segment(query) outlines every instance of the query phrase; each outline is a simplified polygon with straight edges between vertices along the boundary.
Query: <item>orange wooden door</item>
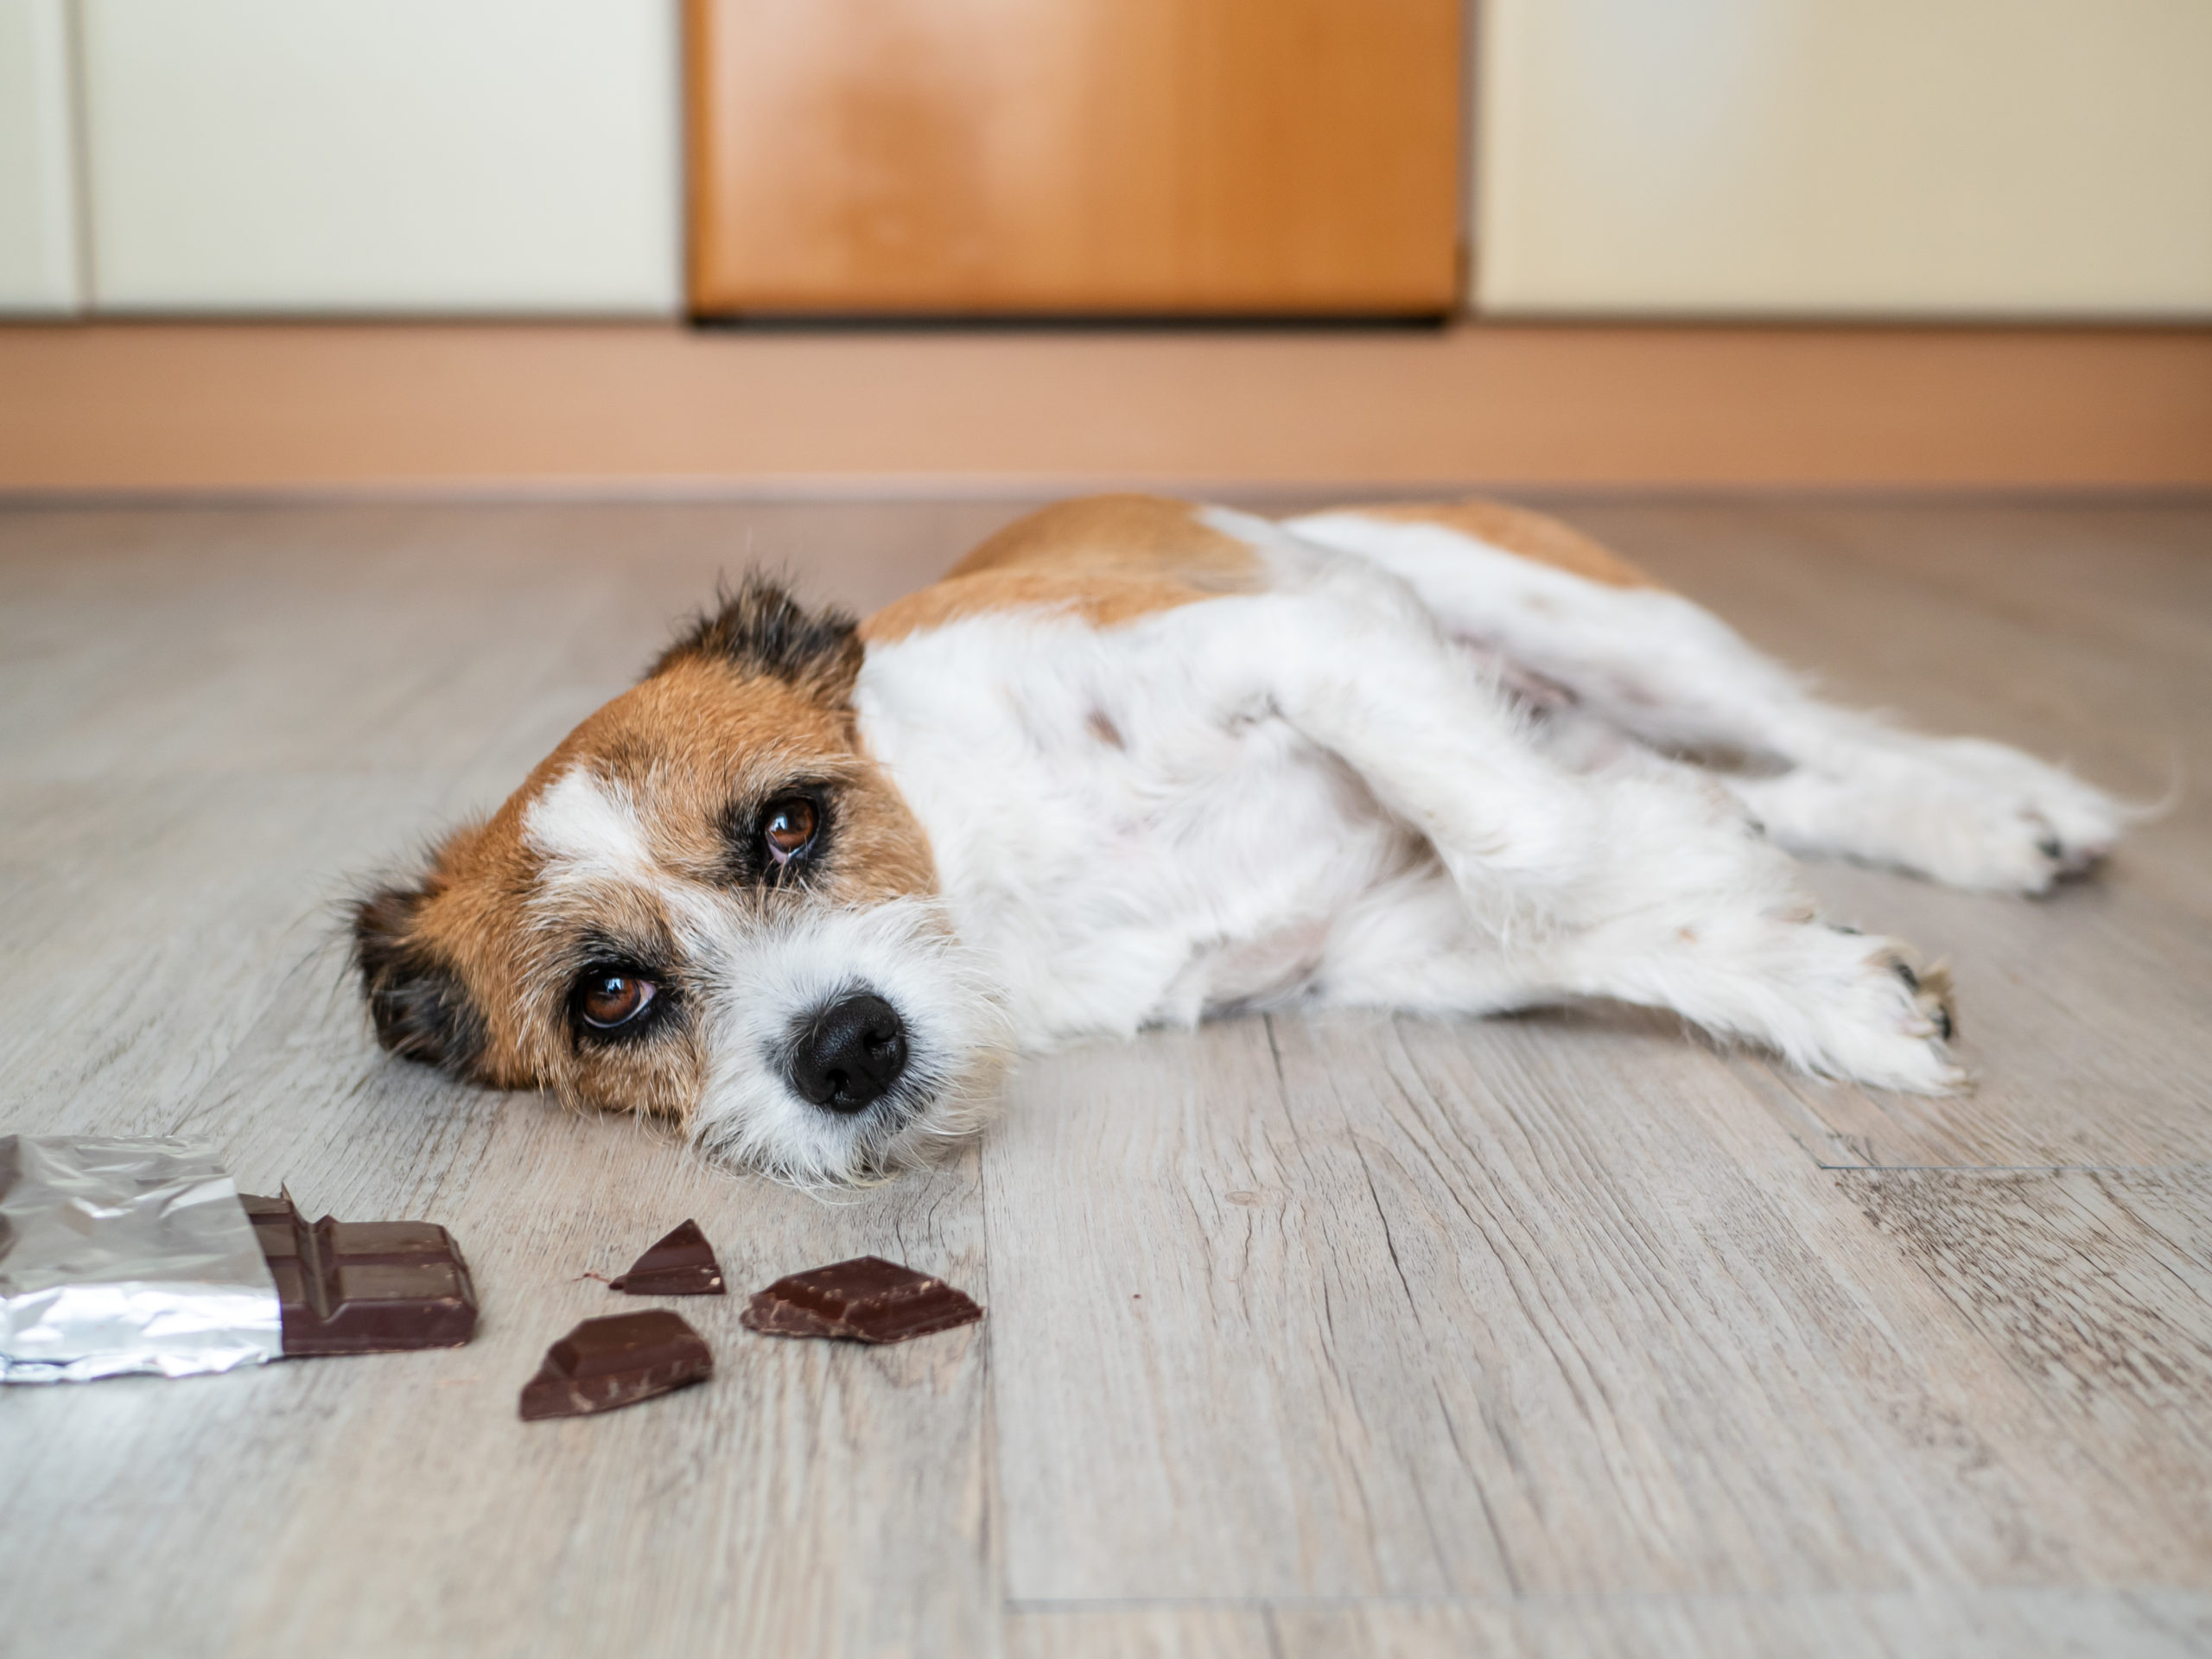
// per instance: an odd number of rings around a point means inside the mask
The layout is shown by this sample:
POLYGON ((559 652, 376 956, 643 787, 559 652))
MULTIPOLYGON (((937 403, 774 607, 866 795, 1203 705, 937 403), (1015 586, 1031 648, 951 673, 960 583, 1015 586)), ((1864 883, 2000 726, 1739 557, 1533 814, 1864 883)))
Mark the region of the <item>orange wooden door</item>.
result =
POLYGON ((1415 314, 1443 312, 1456 303, 1461 127, 1461 0, 689 0, 691 291, 696 313, 1135 314, 1415 314))

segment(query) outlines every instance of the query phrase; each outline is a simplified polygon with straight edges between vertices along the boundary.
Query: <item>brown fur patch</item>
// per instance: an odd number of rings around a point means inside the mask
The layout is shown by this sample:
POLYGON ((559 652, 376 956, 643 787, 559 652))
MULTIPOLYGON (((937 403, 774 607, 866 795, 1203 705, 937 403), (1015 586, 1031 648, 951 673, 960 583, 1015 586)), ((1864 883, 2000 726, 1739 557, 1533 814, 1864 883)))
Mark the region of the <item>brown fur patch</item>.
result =
POLYGON ((577 976, 608 939, 628 953, 669 964, 664 995, 684 995, 671 918, 652 885, 608 879, 558 893, 543 885, 546 856, 528 842, 529 810, 554 782, 578 766, 629 797, 658 876, 719 887, 767 913, 785 904, 861 904, 935 890, 935 869, 925 833, 888 779, 860 747, 849 706, 823 696, 831 677, 787 677, 712 652, 673 652, 658 673, 594 713, 555 749, 491 819, 449 836, 415 890, 385 889, 357 910, 357 945, 385 1046, 412 1058, 441 1058, 412 1022, 440 1012, 449 985, 467 993, 467 1046, 442 1058, 456 1073, 496 1087, 550 1086, 568 1103, 683 1118, 702 1090, 706 1058, 696 1028, 680 1023, 645 1040, 621 1044, 580 1043, 569 1025, 569 998, 577 976), (731 822, 798 784, 821 791, 831 804, 829 847, 820 870, 791 890, 760 888, 733 878, 731 822))
POLYGON ((1470 498, 1458 502, 1356 505, 1331 510, 1381 520, 1435 524, 1460 531, 1516 556, 1556 568, 1594 582, 1622 588, 1650 588, 1659 586, 1646 574, 1588 536, 1548 516, 1482 498, 1470 498))
POLYGON ((1266 570, 1250 546, 1200 522, 1192 504, 1143 495, 1109 495, 1064 502, 1025 517, 982 543, 938 582, 880 609, 861 624, 861 637, 870 643, 888 643, 974 613, 1027 608, 1065 608, 1102 628, 1223 594, 1258 593, 1266 588, 1266 570))

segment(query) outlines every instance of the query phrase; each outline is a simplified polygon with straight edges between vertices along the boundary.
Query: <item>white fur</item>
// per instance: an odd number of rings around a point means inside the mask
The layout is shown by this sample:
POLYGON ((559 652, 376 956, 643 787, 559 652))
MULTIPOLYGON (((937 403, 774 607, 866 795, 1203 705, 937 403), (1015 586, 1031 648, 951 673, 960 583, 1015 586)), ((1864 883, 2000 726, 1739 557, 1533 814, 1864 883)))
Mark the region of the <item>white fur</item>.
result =
POLYGON ((1932 1091, 1958 1083, 1926 1002, 1898 971, 1902 948, 1820 926, 1790 866, 1716 783, 1630 746, 1598 766, 1562 764, 1476 661, 1448 643, 1414 588, 1368 562, 1310 551, 1271 560, 1274 591, 1191 605, 1108 631, 1050 612, 980 615, 870 652, 857 694, 863 734, 929 830, 954 925, 1001 966, 1017 1039, 1026 1045, 1198 1016, 1224 1006, 1307 1000, 1484 1011, 1576 995, 1607 995, 1675 1008, 1713 1030, 1765 1042, 1808 1068, 1932 1091))
POLYGON ((537 796, 524 813, 524 843, 544 859, 544 880, 553 887, 589 881, 649 882, 656 876, 647 837, 628 791, 618 782, 599 777, 582 764, 571 767, 537 796))
POLYGON ((2057 768, 1995 743, 1922 737, 1814 699, 1797 677, 1757 653, 1719 619, 1671 592, 1611 587, 1521 558, 1452 529, 1336 512, 1290 521, 1296 536, 1367 559, 1410 584, 1447 632, 1569 691, 1580 706, 1618 731, 1663 749, 1732 752, 1777 774, 1730 777, 1727 783, 1783 846, 1900 867, 1955 886, 2036 893, 2094 861, 2113 846, 2126 816, 2113 800, 2057 768))
POLYGON ((994 976, 950 931, 936 902, 910 899, 860 909, 793 910, 764 919, 754 906, 695 888, 681 895, 681 937, 694 974, 708 986, 702 1018, 710 1071, 691 1127, 701 1148, 805 1186, 864 1179, 912 1160, 938 1142, 978 1128, 1007 1046, 994 976), (893 1090, 861 1113, 828 1113, 795 1095, 789 1083, 787 1053, 794 1026, 811 1012, 857 992, 878 995, 898 1009, 906 1030, 908 1061, 893 1090))
POLYGON ((1328 1002, 1477 1013, 1592 995, 1674 1009, 1713 1033, 1764 1044, 1806 1069, 1915 1091, 1956 1088, 1940 971, 1916 978, 1904 946, 1821 924, 1783 845, 1897 863, 1959 884, 2037 891, 2111 845, 2120 819, 2112 802, 2054 768, 1997 745, 1920 738, 1821 703, 1715 619, 1674 594, 1593 583, 1445 529, 1333 512, 1278 525, 1215 508, 1204 519, 1255 550, 1268 591, 1207 600, 1102 630, 1064 607, 972 615, 868 651, 855 694, 861 734, 928 832, 943 897, 839 912, 693 885, 657 868, 630 798, 581 771, 565 775, 531 808, 525 831, 554 880, 645 883, 678 930, 710 1063, 695 1132, 703 1147, 804 1184, 862 1179, 972 1125, 1006 1052, 1236 1007, 1328 1002), (911 1062, 890 1096, 860 1115, 823 1113, 792 1092, 785 1055, 798 1019, 861 989, 888 999, 906 1021, 911 1062), (1681 758, 1720 750, 1749 758, 1751 770, 1719 775, 1681 758))

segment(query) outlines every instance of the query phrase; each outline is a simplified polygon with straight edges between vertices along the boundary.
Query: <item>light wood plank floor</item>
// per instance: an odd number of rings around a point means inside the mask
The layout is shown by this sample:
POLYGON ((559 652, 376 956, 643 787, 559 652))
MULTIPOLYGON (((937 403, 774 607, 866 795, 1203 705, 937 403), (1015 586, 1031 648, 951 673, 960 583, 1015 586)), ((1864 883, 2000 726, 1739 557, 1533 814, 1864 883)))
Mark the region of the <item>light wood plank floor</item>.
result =
POLYGON ((251 1188, 286 1183, 315 1213, 438 1219, 462 1239, 485 1300, 480 1338, 459 1351, 288 1364, 226 1378, 0 1391, 0 1650, 94 1656, 767 1654, 1782 1656, 2212 1655, 2212 509, 1823 505, 1766 500, 1562 509, 1854 701, 2037 747, 2138 798, 2188 785, 2101 880, 2036 903, 1963 896, 1840 865, 1814 877, 1837 913, 1954 957, 1976 1093, 1934 1103, 1813 1084, 1620 1010, 1465 1023, 1361 1016, 1236 1021, 1030 1063, 988 1137, 933 1173, 833 1204, 714 1172, 651 1129, 452 1086, 376 1055, 340 968, 336 902, 442 821, 495 802, 576 718, 620 687, 725 568, 784 563, 815 593, 865 608, 927 578, 1014 504, 73 510, 0 512, 0 1128, 207 1135, 251 1188), (609 1300, 593 1281, 686 1215, 702 1222, 736 1286, 869 1249, 946 1274, 990 1306, 983 1326, 886 1352, 751 1338, 727 1303, 685 1306, 719 1354, 711 1385, 606 1420, 521 1425, 513 1400, 548 1341, 609 1300))

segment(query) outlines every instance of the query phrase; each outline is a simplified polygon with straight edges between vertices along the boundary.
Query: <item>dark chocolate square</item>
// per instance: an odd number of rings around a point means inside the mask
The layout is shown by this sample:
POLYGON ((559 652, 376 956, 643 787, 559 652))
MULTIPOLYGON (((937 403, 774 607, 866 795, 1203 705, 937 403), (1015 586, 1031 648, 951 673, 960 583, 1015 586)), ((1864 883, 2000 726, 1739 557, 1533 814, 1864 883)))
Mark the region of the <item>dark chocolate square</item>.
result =
POLYGON ((865 1256, 786 1276, 754 1295, 741 1319, 747 1327, 765 1334, 841 1338, 878 1344, 895 1343, 976 1322, 984 1311, 968 1296, 939 1280, 879 1257, 865 1256))
POLYGON ((522 1389, 519 1414, 526 1421, 594 1414, 616 1409, 702 1381, 712 1373, 712 1355, 702 1338, 680 1316, 664 1310, 649 1310, 584 1320, 551 1346, 538 1373, 522 1389))

